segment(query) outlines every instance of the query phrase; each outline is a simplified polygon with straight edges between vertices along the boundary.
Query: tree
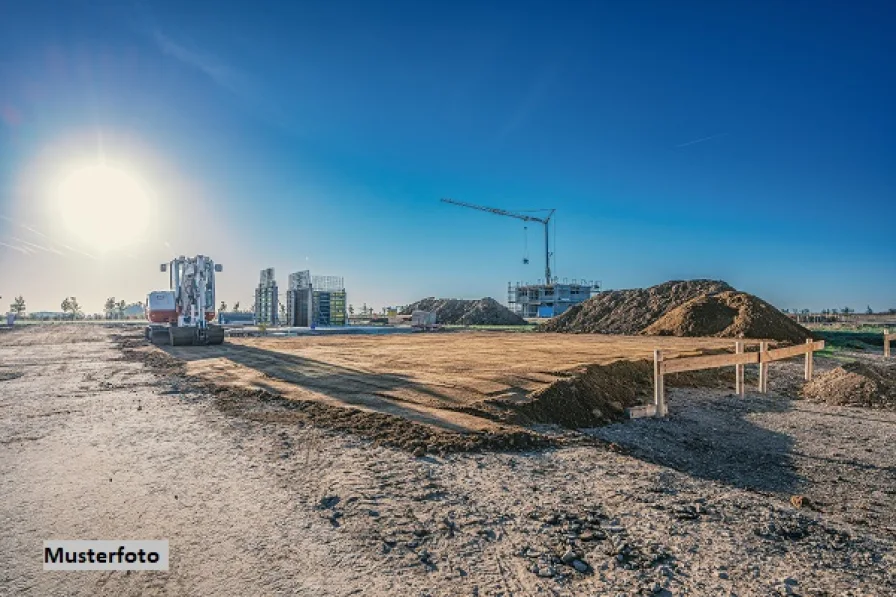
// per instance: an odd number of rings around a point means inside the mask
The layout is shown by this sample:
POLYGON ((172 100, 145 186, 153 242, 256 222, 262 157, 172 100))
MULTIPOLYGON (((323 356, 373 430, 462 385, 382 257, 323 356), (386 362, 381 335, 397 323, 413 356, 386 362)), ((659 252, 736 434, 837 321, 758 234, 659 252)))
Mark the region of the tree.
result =
POLYGON ((367 315, 368 313, 368 307, 366 303, 367 302, 363 303, 361 310, 361 314, 363 315, 367 315))
POLYGON ((286 305, 283 303, 279 303, 280 320, 281 326, 285 321, 286 323, 287 316, 287 312, 286 305))
POLYGON ((65 314, 69 313, 72 309, 72 303, 70 298, 66 297, 62 302, 60 306, 64 314, 65 314))
POLYGON ((240 310, 240 302, 238 301, 234 303, 234 310, 235 312, 239 312, 240 310))
POLYGON ((111 319, 114 315, 114 312, 116 308, 116 299, 113 297, 109 297, 106 301, 104 307, 104 312, 107 319, 111 319))
POLYGON ((10 306, 10 311, 16 314, 17 317, 21 316, 25 311, 26 306, 25 301, 21 295, 14 298, 14 302, 10 306))
POLYGON ((227 304, 222 300, 220 303, 219 307, 219 311, 222 312, 228 311, 227 310, 227 304))
POLYGON ((125 315, 125 311, 127 306, 124 300, 120 300, 117 304, 116 307, 117 313, 118 311, 119 318, 124 319, 125 315))
POLYGON ((350 316, 354 315, 354 308, 352 304, 349 304, 348 308, 348 312, 350 316))
POLYGON ((874 312, 872 308, 871 308, 869 304, 866 309, 866 314, 868 315, 872 315, 874 312))
POLYGON ((77 297, 71 297, 71 302, 70 302, 72 314, 72 319, 79 318, 83 313, 81 308, 76 298, 77 297))

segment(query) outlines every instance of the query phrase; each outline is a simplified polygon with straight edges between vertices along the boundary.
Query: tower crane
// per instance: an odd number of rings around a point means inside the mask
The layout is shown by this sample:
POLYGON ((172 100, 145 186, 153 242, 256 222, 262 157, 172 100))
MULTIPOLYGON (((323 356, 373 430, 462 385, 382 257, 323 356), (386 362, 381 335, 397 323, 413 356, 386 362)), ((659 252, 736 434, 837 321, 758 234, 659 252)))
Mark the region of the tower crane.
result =
POLYGON ((481 206, 455 200, 448 198, 442 198, 441 201, 446 203, 483 211, 497 215, 512 217, 528 222, 537 222, 543 224, 544 228, 545 250, 545 284, 548 285, 552 284, 552 276, 550 266, 550 260, 551 254, 549 248, 549 223, 556 209, 552 209, 540 210, 549 212, 546 217, 536 217, 522 213, 518 213, 496 208, 481 206))

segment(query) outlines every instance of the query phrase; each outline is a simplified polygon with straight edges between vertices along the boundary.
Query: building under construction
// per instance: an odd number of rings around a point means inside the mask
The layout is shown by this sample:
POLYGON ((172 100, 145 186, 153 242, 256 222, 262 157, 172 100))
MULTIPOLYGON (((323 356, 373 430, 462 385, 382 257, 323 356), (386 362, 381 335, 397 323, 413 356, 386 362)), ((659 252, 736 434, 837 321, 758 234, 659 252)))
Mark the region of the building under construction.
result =
POLYGON ((274 268, 268 268, 261 271, 260 280, 259 284, 255 291, 255 320, 258 325, 269 325, 273 326, 278 325, 278 287, 275 278, 274 268))
POLYGON ((600 292, 600 282, 581 280, 573 280, 569 283, 565 279, 563 283, 557 282, 546 284, 508 283, 508 302, 511 309, 524 318, 550 318, 562 313, 572 306, 583 302, 600 292))
POLYGON ((286 297, 287 325, 299 327, 338 326, 346 325, 346 294, 342 277, 334 276, 311 276, 309 270, 292 273, 289 277, 289 286, 286 297))
MULTIPOLYGON (((442 202, 521 220, 527 224, 534 223, 543 225, 544 239, 544 283, 531 284, 518 282, 508 284, 508 303, 511 309, 524 318, 550 318, 562 313, 572 306, 583 302, 600 292, 600 283, 595 281, 575 280, 568 282, 565 278, 562 283, 551 273, 551 259, 553 255, 550 249, 549 230, 556 209, 546 209, 532 210, 528 213, 519 213, 497 208, 476 205, 443 197, 442 202), (541 216, 532 215, 532 212, 541 212, 541 216)), ((528 245, 522 263, 529 264, 528 245)))

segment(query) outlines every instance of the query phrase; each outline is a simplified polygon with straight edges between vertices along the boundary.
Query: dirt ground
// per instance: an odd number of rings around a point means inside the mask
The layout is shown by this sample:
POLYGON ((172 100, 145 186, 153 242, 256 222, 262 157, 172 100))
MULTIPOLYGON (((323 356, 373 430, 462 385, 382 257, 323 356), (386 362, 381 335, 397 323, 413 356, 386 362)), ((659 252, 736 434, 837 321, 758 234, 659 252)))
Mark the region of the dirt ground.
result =
MULTIPOLYGON (((737 398, 724 389, 670 389, 668 420, 636 420, 578 432, 545 427, 533 431, 570 439, 553 447, 419 456, 340 429, 325 427, 265 394, 215 394, 185 380, 174 358, 134 359, 121 349, 113 329, 36 326, 26 331, 0 333, 0 398, 0 595, 81 595, 891 595, 896 593, 896 453, 896 413, 797 401, 799 363, 772 364, 770 394, 737 398), (172 569, 167 572, 42 572, 40 557, 43 539, 169 539, 172 569)), ((522 376, 521 361, 502 355, 504 366, 488 369, 488 336, 477 337, 460 357, 437 356, 419 373, 419 350, 377 351, 374 338, 297 339, 306 362, 296 368, 335 386, 343 380, 331 367, 351 369, 350 380, 361 384, 377 358, 426 386, 417 375, 432 376, 440 396, 412 403, 430 407, 447 396, 493 391, 498 375, 522 376), (337 340, 357 348, 343 364, 322 355, 338 351, 337 340), (462 372, 462 391, 448 384, 462 372), (449 360, 459 368, 452 379, 449 360)), ((209 365, 194 357, 182 368, 209 365)), ((589 361, 569 355, 570 366, 589 361)), ((819 358, 819 372, 834 365, 819 358)), ((392 419, 382 412, 355 411, 392 419)))
POLYGON ((461 332, 453 333, 321 337, 228 339, 225 344, 200 350, 189 347, 165 347, 166 353, 187 363, 186 373, 214 383, 264 389, 291 400, 308 400, 399 416, 451 432, 498 431, 508 408, 587 365, 610 363, 622 359, 653 359, 653 348, 661 348, 667 357, 699 354, 701 350, 732 349, 733 341, 716 339, 648 338, 613 336, 578 336, 563 334, 525 334, 506 332, 461 332))

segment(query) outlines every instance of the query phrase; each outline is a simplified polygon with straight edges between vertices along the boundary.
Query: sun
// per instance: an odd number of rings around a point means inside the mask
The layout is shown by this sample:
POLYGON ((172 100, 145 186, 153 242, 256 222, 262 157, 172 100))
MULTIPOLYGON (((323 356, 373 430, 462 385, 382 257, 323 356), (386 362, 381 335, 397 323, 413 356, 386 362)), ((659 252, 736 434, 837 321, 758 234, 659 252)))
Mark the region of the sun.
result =
POLYGON ((139 178, 121 169, 102 164, 71 170, 58 186, 58 206, 62 220, 69 232, 94 248, 105 251, 120 249, 141 240, 147 227, 150 213, 150 199, 146 188, 139 178))

